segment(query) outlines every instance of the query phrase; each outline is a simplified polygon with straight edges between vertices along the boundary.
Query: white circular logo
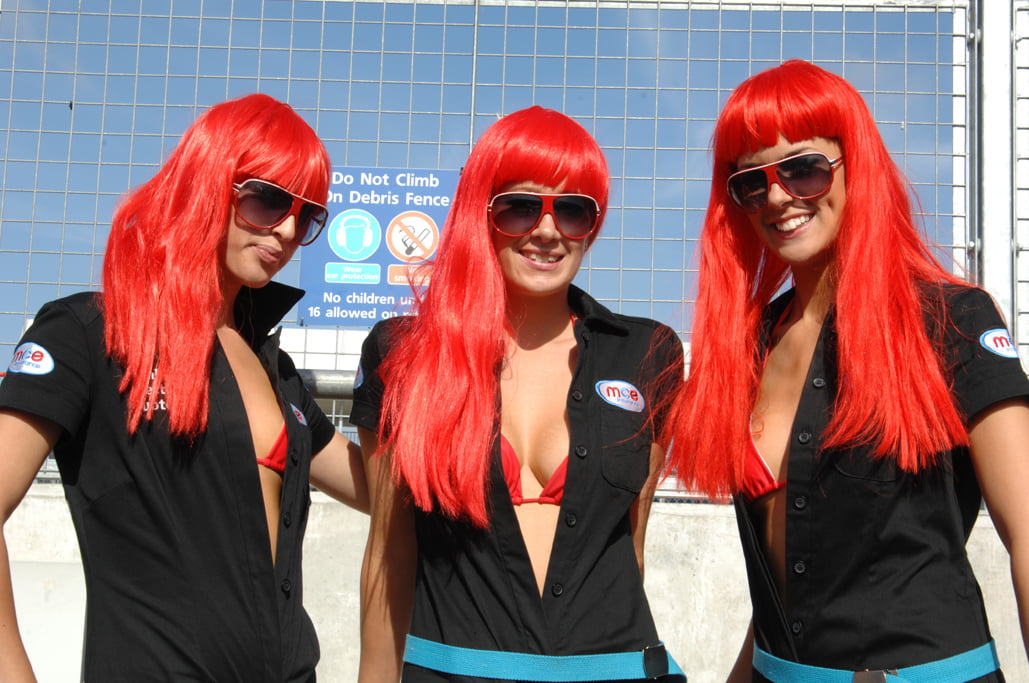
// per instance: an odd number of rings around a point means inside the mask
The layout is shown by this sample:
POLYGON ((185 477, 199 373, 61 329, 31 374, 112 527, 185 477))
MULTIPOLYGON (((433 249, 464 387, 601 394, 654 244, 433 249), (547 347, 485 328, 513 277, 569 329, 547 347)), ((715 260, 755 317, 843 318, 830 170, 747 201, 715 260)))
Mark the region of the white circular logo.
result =
POLYGON ((26 342, 17 347, 8 368, 8 372, 38 375, 46 375, 54 370, 54 361, 52 355, 43 347, 32 342, 26 342))
POLYGON ((620 380, 602 380, 596 383, 595 388, 599 396, 605 401, 610 404, 631 412, 642 412, 645 406, 645 402, 642 392, 631 383, 620 380))
POLYGON ((982 333, 979 338, 980 345, 989 351, 997 355, 1008 358, 1018 358, 1018 351, 1007 329, 1003 328, 995 328, 982 333))
POLYGON ((295 417, 301 424, 306 426, 308 424, 306 418, 304 414, 298 407, 291 403, 290 402, 290 407, 295 417))

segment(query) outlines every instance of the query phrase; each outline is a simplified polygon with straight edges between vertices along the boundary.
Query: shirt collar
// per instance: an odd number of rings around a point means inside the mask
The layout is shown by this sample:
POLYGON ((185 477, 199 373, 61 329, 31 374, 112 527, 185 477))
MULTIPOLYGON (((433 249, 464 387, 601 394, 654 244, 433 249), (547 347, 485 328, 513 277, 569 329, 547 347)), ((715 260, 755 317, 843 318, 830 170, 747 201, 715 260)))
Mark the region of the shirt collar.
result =
POLYGON ((591 327, 606 326, 617 332, 628 333, 628 327, 620 321, 618 317, 607 308, 594 299, 584 291, 574 285, 570 285, 568 293, 568 300, 571 310, 591 327))
POLYGON ((771 343, 771 339, 774 329, 783 316, 789 306, 791 305, 796 293, 795 288, 790 288, 767 304, 763 312, 761 328, 759 332, 759 344, 762 355, 766 352, 771 343))
MULTIPOLYGON (((762 357, 768 352, 775 329, 779 323, 786 315, 789 307, 793 304, 796 294, 796 289, 792 287, 771 301, 765 308, 758 339, 760 353, 762 357)), ((819 335, 819 341, 826 335, 835 336, 835 302, 829 306, 822 324, 822 331, 819 335)))
POLYGON ((286 314, 304 295, 305 291, 273 281, 260 288, 243 287, 236 298, 234 306, 234 318, 240 332, 252 345, 267 336, 286 314))

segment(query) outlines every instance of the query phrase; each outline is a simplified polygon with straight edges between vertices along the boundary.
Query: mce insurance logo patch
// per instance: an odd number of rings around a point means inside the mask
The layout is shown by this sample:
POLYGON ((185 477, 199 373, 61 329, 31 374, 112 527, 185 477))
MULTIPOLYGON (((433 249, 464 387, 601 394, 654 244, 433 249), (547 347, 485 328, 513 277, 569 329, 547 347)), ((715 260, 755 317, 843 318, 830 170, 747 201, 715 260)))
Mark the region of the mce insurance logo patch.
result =
POLYGON ((631 412, 643 412, 645 405, 645 400, 641 391, 631 383, 621 380, 601 380, 595 384, 596 391, 603 400, 612 405, 631 412))
POLYGON ((43 347, 32 342, 26 342, 17 347, 8 368, 8 372, 38 375, 45 375, 54 370, 54 361, 52 355, 43 347))
POLYGON ((1019 354, 1007 329, 1003 328, 995 328, 984 332, 980 335, 979 340, 980 344, 989 351, 997 355, 1008 358, 1017 358, 1019 354))

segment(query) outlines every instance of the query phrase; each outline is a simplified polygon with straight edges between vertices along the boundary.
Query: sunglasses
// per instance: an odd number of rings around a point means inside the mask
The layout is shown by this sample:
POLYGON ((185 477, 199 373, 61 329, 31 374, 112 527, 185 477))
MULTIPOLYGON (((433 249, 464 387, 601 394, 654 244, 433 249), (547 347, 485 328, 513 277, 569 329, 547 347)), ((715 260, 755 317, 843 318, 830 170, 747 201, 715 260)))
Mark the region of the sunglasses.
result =
POLYGON ((738 171, 728 178, 727 187, 729 195, 733 202, 745 212, 754 213, 766 208, 771 184, 776 183, 787 193, 795 199, 804 200, 820 197, 831 189, 835 171, 843 160, 842 156, 834 160, 821 153, 804 153, 785 158, 775 162, 738 171))
POLYGON ((315 241, 326 224, 328 212, 326 207, 306 199, 268 181, 257 179, 249 179, 241 183, 234 184, 236 214, 245 224, 258 229, 273 229, 291 216, 295 216, 295 240, 303 247, 315 241))
POLYGON ((548 194, 529 192, 507 192, 495 195, 488 206, 488 212, 492 225, 498 232, 511 237, 523 236, 533 231, 541 222, 543 215, 550 214, 560 234, 566 238, 576 240, 584 239, 594 232, 599 223, 600 208, 596 200, 591 196, 579 194, 548 194))

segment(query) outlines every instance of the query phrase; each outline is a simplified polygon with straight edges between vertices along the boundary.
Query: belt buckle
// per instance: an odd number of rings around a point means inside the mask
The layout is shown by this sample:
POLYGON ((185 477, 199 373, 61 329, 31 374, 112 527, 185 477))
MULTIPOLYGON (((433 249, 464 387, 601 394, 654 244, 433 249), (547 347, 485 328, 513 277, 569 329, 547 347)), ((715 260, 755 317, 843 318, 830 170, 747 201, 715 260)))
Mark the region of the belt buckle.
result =
POLYGON ((882 670, 866 670, 853 673, 852 683, 887 683, 887 675, 891 675, 896 676, 898 672, 894 669, 886 669, 882 670))
POLYGON ((644 675, 647 680, 653 680, 668 674, 668 660, 665 647, 662 642, 655 645, 643 648, 642 655, 644 675))

